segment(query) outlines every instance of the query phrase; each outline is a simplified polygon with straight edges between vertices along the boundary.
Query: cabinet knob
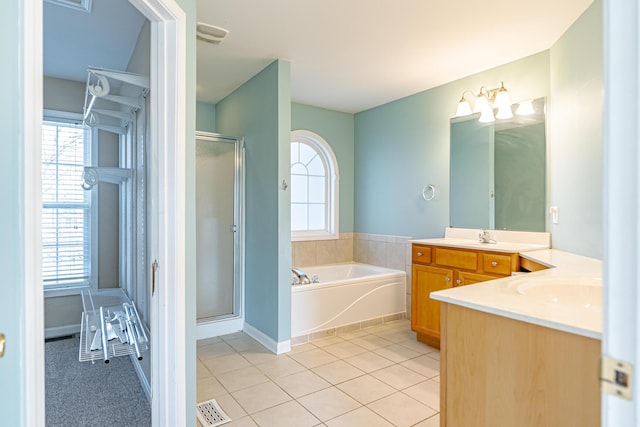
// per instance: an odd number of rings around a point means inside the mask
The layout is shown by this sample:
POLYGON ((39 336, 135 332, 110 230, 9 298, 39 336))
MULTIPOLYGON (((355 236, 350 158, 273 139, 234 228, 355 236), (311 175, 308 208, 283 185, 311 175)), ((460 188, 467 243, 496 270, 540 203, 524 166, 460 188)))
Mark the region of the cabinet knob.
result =
POLYGON ((456 282, 459 286, 462 282, 461 279, 457 279, 456 282))
POLYGON ((492 261, 491 264, 492 267, 496 267, 498 265, 497 261, 492 261))
POLYGON ((450 277, 446 277, 445 279, 448 283, 449 281, 450 283, 451 279, 450 277))
POLYGON ((419 257, 420 257, 424 254, 421 252, 417 252, 416 256, 417 255, 419 257))

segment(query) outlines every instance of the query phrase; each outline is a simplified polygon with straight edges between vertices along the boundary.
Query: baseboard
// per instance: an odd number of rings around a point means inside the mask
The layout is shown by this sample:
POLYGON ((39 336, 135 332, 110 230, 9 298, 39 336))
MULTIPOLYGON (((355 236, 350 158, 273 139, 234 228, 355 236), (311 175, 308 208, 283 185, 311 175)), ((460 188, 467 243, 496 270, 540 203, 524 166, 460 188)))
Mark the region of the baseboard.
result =
POLYGON ((243 318, 234 318, 225 320, 197 323, 196 330, 196 338, 199 340, 234 333, 243 330, 244 320, 243 318))
POLYGON ((150 384, 145 374, 140 362, 134 354, 130 354, 129 356, 139 380, 143 390, 149 402, 151 402, 151 389, 150 384))
POLYGON ((54 327, 45 328, 45 339, 57 337, 62 336, 78 334, 80 333, 81 326, 79 323, 74 325, 69 325, 54 327))
POLYGON ((279 342, 276 341, 259 330, 251 325, 245 322, 243 331, 268 349, 274 353, 279 354, 288 353, 291 349, 291 339, 285 341, 279 342))

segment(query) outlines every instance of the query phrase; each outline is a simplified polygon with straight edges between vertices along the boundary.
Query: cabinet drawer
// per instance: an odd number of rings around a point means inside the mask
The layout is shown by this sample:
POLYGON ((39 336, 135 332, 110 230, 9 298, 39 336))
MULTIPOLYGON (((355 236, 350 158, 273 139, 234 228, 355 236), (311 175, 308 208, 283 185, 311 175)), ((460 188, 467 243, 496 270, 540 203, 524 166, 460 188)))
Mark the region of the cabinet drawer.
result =
POLYGON ((492 254, 486 253, 483 256, 483 271, 487 273, 506 275, 511 275, 511 256, 507 255, 492 254))
POLYGON ((431 247, 416 245, 412 245, 412 263, 420 263, 424 264, 431 263, 431 247))
POLYGON ((439 248, 434 248, 435 252, 435 263, 439 265, 471 270, 476 270, 478 266, 478 255, 476 252, 439 248))

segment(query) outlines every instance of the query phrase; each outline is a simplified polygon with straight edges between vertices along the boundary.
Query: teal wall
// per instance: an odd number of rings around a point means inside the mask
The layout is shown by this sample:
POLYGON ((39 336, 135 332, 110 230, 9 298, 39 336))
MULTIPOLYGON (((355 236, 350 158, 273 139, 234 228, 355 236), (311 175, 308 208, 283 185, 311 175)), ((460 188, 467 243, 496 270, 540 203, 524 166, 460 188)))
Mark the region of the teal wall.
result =
POLYGON ((551 64, 550 72, 552 97, 548 114, 550 127, 549 136, 552 142, 550 146, 550 204, 559 208, 559 224, 550 226, 553 247, 591 257, 602 258, 603 236, 603 215, 602 116, 604 84, 603 80, 602 1, 596 0, 550 50, 551 64))
POLYGON ((0 89, 3 95, 0 100, 0 125, 3 130, 3 139, 1 144, 0 167, 3 177, 0 181, 0 197, 5 205, 0 211, 0 269, 3 277, 0 286, 2 297, 0 301, 0 332, 5 334, 7 341, 4 358, 0 359, 0 377, 3 385, 0 389, 0 410, 3 424, 15 426, 24 425, 20 418, 21 400, 24 386, 21 382, 21 367, 24 356, 22 348, 24 336, 21 332, 22 324, 22 296, 21 287, 26 285, 22 276, 24 226, 21 222, 21 217, 25 214, 22 199, 23 190, 20 183, 21 143, 23 138, 19 124, 22 118, 21 113, 23 103, 18 82, 22 79, 20 61, 19 0, 12 0, 3 4, 3 12, 0 16, 0 32, 3 41, 0 45, 0 54, 3 60, 0 66, 0 89))
POLYGON ((549 96, 549 55, 546 51, 505 65, 477 74, 359 113, 355 115, 355 232, 408 236, 416 238, 441 237, 449 223, 449 134, 450 118, 454 115, 458 100, 465 89, 476 91, 482 86, 498 87, 503 80, 514 101, 549 96), (437 195, 434 200, 427 202, 422 197, 422 188, 429 183, 436 187, 437 195))
POLYGON ((196 131, 212 132, 216 132, 216 105, 202 102, 196 102, 196 131))
POLYGON ((293 103, 291 107, 291 130, 309 130, 323 137, 331 146, 337 159, 340 179, 339 184, 339 232, 350 232, 354 230, 353 224, 354 212, 354 114, 340 112, 312 106, 297 103, 293 103))
POLYGON ((246 182, 245 239, 245 321, 276 341, 281 342, 290 339, 290 280, 291 256, 289 220, 290 216, 289 193, 281 189, 282 179, 288 178, 290 165, 290 64, 278 59, 216 105, 216 117, 217 129, 220 133, 245 137, 246 146, 245 159, 246 182))

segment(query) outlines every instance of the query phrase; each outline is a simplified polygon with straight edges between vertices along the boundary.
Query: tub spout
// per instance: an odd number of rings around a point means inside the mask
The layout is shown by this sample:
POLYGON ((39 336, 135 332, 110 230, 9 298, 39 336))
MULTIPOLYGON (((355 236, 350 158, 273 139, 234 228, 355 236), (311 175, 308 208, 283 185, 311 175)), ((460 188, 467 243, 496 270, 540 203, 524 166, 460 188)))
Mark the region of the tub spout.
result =
POLYGON ((307 275, 301 270, 297 268, 292 268, 292 272, 297 280, 298 284, 310 284, 311 282, 307 275))

